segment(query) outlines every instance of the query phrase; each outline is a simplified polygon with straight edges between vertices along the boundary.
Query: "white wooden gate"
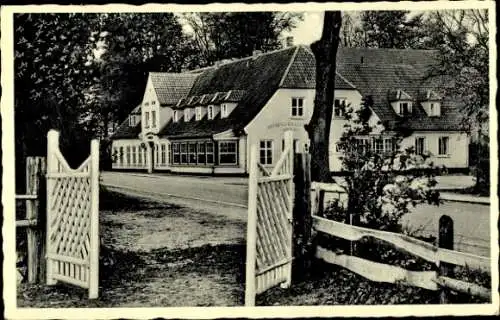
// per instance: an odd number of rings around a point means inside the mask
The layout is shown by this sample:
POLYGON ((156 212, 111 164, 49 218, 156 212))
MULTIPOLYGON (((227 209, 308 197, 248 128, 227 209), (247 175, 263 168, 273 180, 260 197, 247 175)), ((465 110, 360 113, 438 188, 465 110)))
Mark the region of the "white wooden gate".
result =
POLYGON ((250 152, 247 241, 246 273, 245 306, 255 306, 255 295, 279 284, 287 288, 291 283, 292 259, 293 204, 294 200, 293 167, 293 138, 292 131, 286 131, 285 136, 285 146, 281 156, 271 172, 259 164, 257 146, 253 145, 250 152))
POLYGON ((98 297, 99 236, 98 224, 99 204, 99 140, 91 140, 91 155, 76 169, 71 169, 59 149, 59 132, 52 130, 48 132, 47 163, 47 285, 54 285, 58 280, 89 289, 89 298, 94 299, 98 297))

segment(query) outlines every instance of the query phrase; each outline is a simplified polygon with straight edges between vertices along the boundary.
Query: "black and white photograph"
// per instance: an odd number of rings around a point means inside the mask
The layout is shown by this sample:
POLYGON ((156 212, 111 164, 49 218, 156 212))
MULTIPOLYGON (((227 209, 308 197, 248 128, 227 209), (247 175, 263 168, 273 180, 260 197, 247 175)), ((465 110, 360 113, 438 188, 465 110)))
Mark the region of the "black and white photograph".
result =
POLYGON ((143 318, 163 316, 181 318, 308 316, 486 315, 499 313, 497 161, 495 3, 491 1, 426 2, 166 5, 159 5, 1 6, 2 145, 3 265, 5 316, 10 319, 143 318))

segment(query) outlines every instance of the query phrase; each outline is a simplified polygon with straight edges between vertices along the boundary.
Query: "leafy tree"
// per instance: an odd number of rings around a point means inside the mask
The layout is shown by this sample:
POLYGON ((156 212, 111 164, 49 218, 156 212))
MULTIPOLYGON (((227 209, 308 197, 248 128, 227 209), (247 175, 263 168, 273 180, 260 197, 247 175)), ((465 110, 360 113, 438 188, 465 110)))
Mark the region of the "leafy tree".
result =
POLYGON ((396 232, 402 232, 401 218, 410 212, 410 207, 423 203, 439 204, 439 192, 432 188, 436 185, 435 176, 437 169, 430 160, 430 154, 416 155, 413 147, 401 149, 400 144, 403 136, 397 132, 385 131, 381 125, 372 126, 368 123, 372 113, 370 109, 372 102, 371 97, 367 97, 365 103, 355 110, 349 106, 346 111, 346 123, 338 146, 343 154, 341 158, 343 169, 349 173, 345 178, 343 185, 347 193, 347 203, 343 205, 338 201, 333 203, 326 215, 341 221, 371 228, 396 232), (384 153, 372 147, 372 143, 377 143, 381 146, 388 143, 393 146, 384 153))
POLYGON ((334 99, 336 66, 336 59, 337 51, 340 40, 339 36, 342 20, 340 11, 325 11, 324 18, 323 31, 320 39, 311 45, 316 61, 316 89, 313 114, 309 123, 306 127, 310 141, 311 167, 311 181, 328 182, 332 180, 329 165, 329 154, 328 150, 330 138, 330 128, 332 116, 332 107, 334 99))
POLYGON ((97 15, 76 13, 64 14, 44 14, 18 14, 14 16, 14 30, 15 110, 16 155, 19 168, 23 168, 23 159, 28 155, 44 155, 46 151, 46 137, 48 130, 53 128, 61 131, 62 149, 67 151, 71 165, 83 160, 80 156, 83 152, 71 152, 86 146, 82 142, 88 135, 79 124, 82 111, 85 107, 85 90, 91 83, 94 71, 92 67, 92 48, 88 45, 90 34, 97 15))
POLYGON ((252 55, 253 50, 270 51, 281 47, 280 38, 281 34, 285 31, 289 31, 295 27, 298 21, 303 19, 302 14, 298 13, 282 12, 203 12, 201 13, 187 13, 183 15, 184 19, 192 29, 193 36, 200 55, 200 64, 204 66, 211 65, 216 61, 224 59, 243 57, 252 55))
POLYGON ((366 47, 366 34, 363 30, 361 24, 360 16, 358 14, 351 12, 343 12, 342 15, 343 22, 342 23, 340 35, 341 37, 341 41, 340 45, 344 47, 366 47))
POLYGON ((410 11, 364 11, 361 13, 362 31, 364 38, 363 44, 367 47, 388 48, 396 48, 400 49, 409 48, 422 48, 423 38, 423 33, 422 29, 423 21, 423 14, 409 16, 410 11))
POLYGON ((100 133, 104 136, 109 123, 121 122, 138 103, 142 102, 148 72, 153 71, 179 72, 189 51, 185 44, 189 40, 182 34, 182 28, 176 17, 171 13, 112 13, 108 14, 101 14, 95 30, 92 34, 93 46, 100 54, 96 64, 100 73, 93 87, 89 88, 90 102, 93 107, 92 114, 97 117, 89 117, 93 126, 98 125, 102 129, 100 133))
POLYGON ((463 123, 466 128, 470 129, 477 138, 476 147, 476 191, 489 193, 489 143, 488 139, 489 105, 489 47, 488 10, 473 9, 475 10, 462 10, 436 11, 431 13, 426 22, 426 29, 429 36, 425 41, 438 49, 438 63, 431 71, 429 77, 436 79, 444 79, 446 95, 461 102, 461 109, 463 116, 463 123))

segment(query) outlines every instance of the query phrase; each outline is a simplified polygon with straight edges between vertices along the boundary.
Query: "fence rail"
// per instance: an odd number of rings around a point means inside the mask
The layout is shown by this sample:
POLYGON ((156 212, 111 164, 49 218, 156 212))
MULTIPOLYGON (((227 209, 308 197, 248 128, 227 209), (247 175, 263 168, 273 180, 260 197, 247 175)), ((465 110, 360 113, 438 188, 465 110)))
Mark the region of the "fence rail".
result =
POLYGON ((398 248, 406 251, 422 258, 430 262, 436 263, 440 261, 461 266, 467 266, 476 269, 481 269, 489 272, 491 267, 491 263, 489 258, 437 247, 418 239, 402 234, 365 228, 356 226, 349 225, 313 215, 313 223, 316 230, 351 241, 358 241, 365 237, 373 237, 387 242, 398 248))
MULTIPOLYGON (((330 263, 343 267, 372 281, 392 283, 402 283, 407 285, 419 287, 435 291, 446 288, 467 294, 487 299, 491 298, 491 290, 475 284, 448 277, 446 273, 440 274, 435 271, 410 271, 403 268, 382 263, 375 262, 358 257, 342 254, 338 254, 319 246, 316 249, 316 257, 330 263)), ((406 235, 349 225, 313 215, 313 226, 318 231, 350 241, 358 241, 365 237, 370 237, 385 241, 395 247, 420 257, 441 267, 449 264, 463 266, 490 272, 491 268, 491 262, 489 258, 438 247, 406 235)))

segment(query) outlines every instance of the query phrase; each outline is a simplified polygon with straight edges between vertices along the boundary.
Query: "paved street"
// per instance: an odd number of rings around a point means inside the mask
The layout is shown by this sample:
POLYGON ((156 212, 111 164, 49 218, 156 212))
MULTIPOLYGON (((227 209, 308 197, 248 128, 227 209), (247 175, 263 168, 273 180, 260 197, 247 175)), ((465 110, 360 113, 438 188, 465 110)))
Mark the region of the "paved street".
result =
MULTIPOLYGON (((191 207, 198 210, 202 209, 207 212, 224 216, 230 219, 246 221, 247 191, 246 178, 230 177, 181 176, 157 174, 151 175, 140 173, 102 172, 102 183, 126 193, 138 195, 191 207)), ((412 213, 405 218, 405 222, 412 229, 423 227, 424 233, 437 234, 439 217, 444 214, 451 216, 454 221, 455 237, 455 249, 481 255, 489 255, 490 241, 490 223, 489 206, 477 204, 445 201, 440 207, 423 205, 414 209, 412 213)))

